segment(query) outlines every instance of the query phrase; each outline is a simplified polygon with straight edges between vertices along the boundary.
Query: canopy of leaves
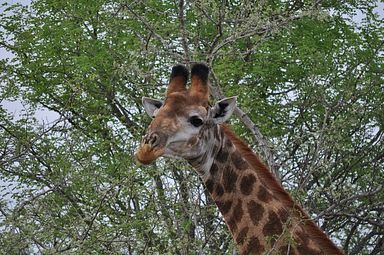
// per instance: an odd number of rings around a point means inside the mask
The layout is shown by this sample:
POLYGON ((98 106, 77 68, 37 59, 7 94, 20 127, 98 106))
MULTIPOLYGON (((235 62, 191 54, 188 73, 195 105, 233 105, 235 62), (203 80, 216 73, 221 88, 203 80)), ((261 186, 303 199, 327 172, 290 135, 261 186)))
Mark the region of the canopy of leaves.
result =
POLYGON ((144 113, 141 103, 141 96, 162 97, 172 65, 204 61, 211 67, 211 100, 236 94, 240 104, 231 123, 236 132, 254 148, 277 175, 296 200, 301 203, 321 227, 349 254, 381 254, 384 250, 384 138, 384 107, 383 24, 376 12, 376 1, 178 1, 35 0, 29 6, 2 4, 0 16, 0 46, 14 55, 0 62, 0 254, 103 254, 231 254, 235 248, 226 226, 198 177, 185 162, 162 159, 150 167, 137 166, 133 157, 134 151, 150 120, 144 113), (17 114, 7 106, 13 103, 24 106, 17 114), (50 118, 42 120, 42 115, 47 113, 50 118))

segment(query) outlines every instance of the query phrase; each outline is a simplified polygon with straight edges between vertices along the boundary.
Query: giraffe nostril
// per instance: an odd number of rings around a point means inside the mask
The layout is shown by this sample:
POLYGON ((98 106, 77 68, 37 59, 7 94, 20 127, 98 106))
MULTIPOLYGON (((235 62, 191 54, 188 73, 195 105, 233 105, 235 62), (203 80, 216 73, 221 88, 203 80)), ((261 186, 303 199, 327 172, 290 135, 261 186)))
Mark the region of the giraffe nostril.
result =
POLYGON ((153 132, 150 136, 149 140, 149 144, 153 147, 156 147, 159 143, 159 138, 158 134, 154 133, 153 132))
POLYGON ((142 143, 147 144, 149 143, 150 136, 148 134, 144 136, 143 135, 142 142, 142 143))
POLYGON ((146 144, 150 145, 153 148, 159 145, 160 141, 160 138, 158 134, 154 132, 155 133, 150 133, 143 137, 143 143, 146 144))

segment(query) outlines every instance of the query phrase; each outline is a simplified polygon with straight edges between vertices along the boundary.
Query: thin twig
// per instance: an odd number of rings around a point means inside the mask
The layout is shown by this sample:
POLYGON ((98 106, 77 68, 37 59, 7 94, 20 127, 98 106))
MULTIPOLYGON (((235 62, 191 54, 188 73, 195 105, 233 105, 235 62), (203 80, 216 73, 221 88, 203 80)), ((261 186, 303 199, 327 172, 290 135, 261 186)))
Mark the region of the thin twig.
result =
POLYGON ((339 201, 339 202, 332 205, 318 214, 316 218, 316 220, 322 217, 330 212, 337 207, 340 207, 340 205, 344 205, 349 203, 351 201, 355 201, 355 200, 367 197, 370 197, 382 191, 383 189, 383 185, 380 185, 378 188, 373 191, 359 194, 357 194, 347 198, 345 198, 339 201))

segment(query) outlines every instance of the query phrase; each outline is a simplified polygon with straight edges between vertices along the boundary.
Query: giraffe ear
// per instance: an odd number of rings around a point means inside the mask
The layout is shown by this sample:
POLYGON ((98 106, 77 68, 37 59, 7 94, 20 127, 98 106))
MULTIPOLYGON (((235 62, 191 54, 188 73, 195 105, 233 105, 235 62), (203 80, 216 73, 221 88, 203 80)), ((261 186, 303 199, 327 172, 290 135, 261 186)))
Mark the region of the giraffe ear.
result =
POLYGON ((142 100, 143 105, 145 110, 150 117, 154 118, 158 110, 163 104, 164 103, 160 100, 158 100, 146 97, 143 97, 142 100))
POLYGON ((235 97, 231 97, 223 99, 217 102, 209 111, 209 118, 216 124, 221 124, 228 120, 232 114, 236 106, 236 102, 237 98, 235 95, 235 97))

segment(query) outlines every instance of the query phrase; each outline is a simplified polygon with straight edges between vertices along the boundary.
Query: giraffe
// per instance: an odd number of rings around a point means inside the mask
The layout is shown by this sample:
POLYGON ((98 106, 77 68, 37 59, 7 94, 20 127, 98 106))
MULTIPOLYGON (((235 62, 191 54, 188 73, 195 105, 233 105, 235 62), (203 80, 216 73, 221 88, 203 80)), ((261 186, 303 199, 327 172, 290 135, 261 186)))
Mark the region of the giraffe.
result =
POLYGON ((164 102, 159 100, 143 97, 144 109, 153 119, 149 126, 135 155, 139 163, 150 164, 161 156, 165 156, 184 159, 197 171, 224 218, 241 254, 274 254, 325 255, 344 254, 309 217, 301 207, 293 200, 258 157, 242 140, 237 137, 225 123, 234 111, 236 104, 236 97, 231 97, 221 100, 211 107, 208 105, 209 87, 208 81, 209 69, 205 64, 198 63, 191 67, 191 85, 188 90, 186 86, 189 76, 189 72, 187 68, 181 65, 173 66, 164 102))

